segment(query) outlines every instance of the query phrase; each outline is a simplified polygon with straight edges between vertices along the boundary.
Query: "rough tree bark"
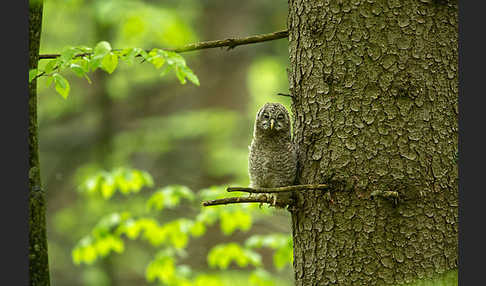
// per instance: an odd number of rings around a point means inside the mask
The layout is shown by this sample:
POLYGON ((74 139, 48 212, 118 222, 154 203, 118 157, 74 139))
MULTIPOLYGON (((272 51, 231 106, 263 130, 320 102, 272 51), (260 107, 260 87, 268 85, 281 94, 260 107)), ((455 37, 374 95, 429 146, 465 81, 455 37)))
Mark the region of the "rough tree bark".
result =
POLYGON ((458 136, 458 74, 458 29, 456 1, 406 0, 289 0, 289 46, 290 58, 289 81, 293 97, 294 139, 299 148, 299 184, 329 183, 334 186, 329 196, 319 191, 298 194, 297 205, 292 214, 294 249, 294 268, 296 285, 388 285, 408 282, 442 273, 457 267, 458 249, 458 173, 456 159, 458 136), (400 198, 397 205, 387 199, 370 195, 381 191, 397 191, 400 198))
MULTIPOLYGON (((30 285, 42 286, 51 284, 50 283, 46 231, 46 208, 45 191, 42 187, 41 182, 39 158, 38 145, 37 106, 37 80, 33 80, 29 85, 29 126, 28 130, 29 160, 29 280, 30 285)), ((37 68, 38 62, 42 21, 43 1, 39 0, 31 0, 29 3, 29 69, 37 68)))

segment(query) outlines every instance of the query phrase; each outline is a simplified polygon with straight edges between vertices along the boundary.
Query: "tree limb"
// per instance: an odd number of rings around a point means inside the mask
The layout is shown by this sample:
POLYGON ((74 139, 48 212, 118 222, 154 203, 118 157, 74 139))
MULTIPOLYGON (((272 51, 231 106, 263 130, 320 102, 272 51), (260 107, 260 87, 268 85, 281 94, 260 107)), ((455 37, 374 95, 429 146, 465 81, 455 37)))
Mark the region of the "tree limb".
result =
POLYGON ((261 196, 257 197, 232 197, 220 199, 205 201, 201 204, 204 206, 225 205, 225 204, 246 203, 267 203, 271 204, 273 203, 273 199, 266 196, 261 196))
MULTIPOLYGON (((325 190, 329 188, 327 184, 307 184, 305 185, 297 185, 280 187, 272 188, 259 188, 237 187, 229 187, 225 190, 228 192, 237 192, 258 193, 262 194, 271 193, 294 192, 296 191, 311 190, 325 190)), ((226 198, 206 201, 201 204, 204 206, 209 206, 229 204, 240 203, 267 203, 272 205, 276 204, 275 198, 271 196, 261 195, 253 197, 232 197, 226 198)))
MULTIPOLYGON (((233 49, 237 46, 241 45, 250 44, 268 41, 280 39, 288 37, 288 30, 282 30, 276 32, 265 34, 258 35, 242 38, 233 38, 221 40, 215 40, 189 44, 185 46, 178 48, 168 48, 163 50, 170 51, 180 53, 197 50, 213 48, 222 47, 228 47, 227 50, 233 49)), ((60 56, 60 54, 41 54, 38 59, 52 59, 56 58, 60 56)), ((81 53, 74 56, 79 57, 90 55, 92 53, 81 53)), ((148 53, 151 50, 147 50, 148 53)))
POLYGON ((304 185, 297 185, 281 187, 271 188, 258 188, 236 187, 229 187, 227 188, 227 192, 233 192, 240 191, 238 192, 257 193, 272 193, 287 192, 291 192, 305 190, 325 190, 329 188, 329 186, 325 184, 306 184, 304 185))

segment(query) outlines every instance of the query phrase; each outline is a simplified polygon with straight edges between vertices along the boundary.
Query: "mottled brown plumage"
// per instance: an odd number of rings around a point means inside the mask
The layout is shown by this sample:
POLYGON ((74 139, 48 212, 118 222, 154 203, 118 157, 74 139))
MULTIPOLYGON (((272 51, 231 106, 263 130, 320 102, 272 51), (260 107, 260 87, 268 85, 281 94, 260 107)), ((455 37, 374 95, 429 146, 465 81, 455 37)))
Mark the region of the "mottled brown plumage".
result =
MULTIPOLYGON (((257 113, 254 129, 253 138, 250 146, 249 161, 249 165, 250 187, 261 187, 266 188, 288 186, 293 185, 295 180, 297 161, 295 149, 291 141, 290 116, 285 107, 279 103, 266 103, 257 113)), ((274 204, 278 206, 290 197, 290 193, 282 193, 274 195, 274 204)))

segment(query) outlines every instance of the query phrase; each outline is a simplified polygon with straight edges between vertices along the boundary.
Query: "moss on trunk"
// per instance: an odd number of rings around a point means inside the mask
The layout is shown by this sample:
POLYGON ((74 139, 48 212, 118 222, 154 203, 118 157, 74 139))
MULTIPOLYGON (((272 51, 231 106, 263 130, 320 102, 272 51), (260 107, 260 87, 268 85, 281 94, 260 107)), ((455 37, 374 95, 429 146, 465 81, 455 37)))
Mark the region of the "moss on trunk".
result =
MULTIPOLYGON (((46 231, 46 220, 45 191, 42 187, 41 183, 38 144, 37 107, 37 81, 33 80, 29 85, 29 123, 28 134, 29 156, 29 259, 29 273, 30 285, 42 286, 51 284, 50 283, 46 231)), ((29 1, 29 69, 37 68, 38 61, 42 21, 43 1, 29 1)))
POLYGON ((443 3, 424 0, 397 1, 331 0, 289 0, 289 41, 290 63, 289 76, 290 88, 293 95, 294 139, 298 147, 299 167, 298 184, 330 183, 335 188, 330 197, 321 192, 310 192, 299 195, 297 208, 292 213, 294 250, 294 268, 296 285, 394 285, 436 275, 457 267, 458 249, 458 172, 454 157, 457 151, 458 85, 458 37, 457 4, 454 0, 443 3), (397 191, 400 198, 397 206, 387 198, 373 197, 372 192, 397 191))

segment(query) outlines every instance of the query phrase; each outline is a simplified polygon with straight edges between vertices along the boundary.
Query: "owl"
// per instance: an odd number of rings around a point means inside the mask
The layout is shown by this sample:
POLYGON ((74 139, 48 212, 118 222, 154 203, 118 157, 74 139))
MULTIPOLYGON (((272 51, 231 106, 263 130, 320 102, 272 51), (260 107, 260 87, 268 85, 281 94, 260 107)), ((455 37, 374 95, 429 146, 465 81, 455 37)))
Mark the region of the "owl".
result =
MULTIPOLYGON (((259 187, 266 188, 288 186, 293 185, 296 177, 297 167, 297 158, 295 148, 291 141, 290 117, 286 108, 281 103, 267 103, 257 112, 254 128, 253 136, 249 150, 249 158, 248 162, 250 182, 250 186, 253 188, 259 187)), ((283 206, 282 202, 290 198, 290 193, 273 194, 273 205, 278 206, 283 206)))

